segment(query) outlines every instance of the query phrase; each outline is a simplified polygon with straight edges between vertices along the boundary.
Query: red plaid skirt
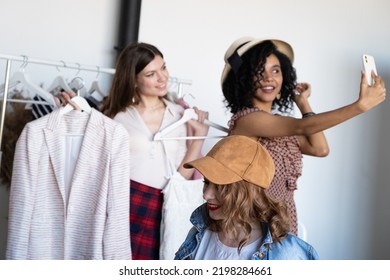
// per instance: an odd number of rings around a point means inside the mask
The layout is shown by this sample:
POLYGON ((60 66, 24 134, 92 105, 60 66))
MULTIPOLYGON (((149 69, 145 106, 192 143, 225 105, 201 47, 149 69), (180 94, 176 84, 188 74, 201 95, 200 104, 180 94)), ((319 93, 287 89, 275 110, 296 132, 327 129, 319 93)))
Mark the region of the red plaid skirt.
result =
POLYGON ((160 189, 153 188, 134 181, 130 179, 130 227, 132 255, 133 260, 159 260, 160 236, 160 227, 162 216, 163 195, 160 189))

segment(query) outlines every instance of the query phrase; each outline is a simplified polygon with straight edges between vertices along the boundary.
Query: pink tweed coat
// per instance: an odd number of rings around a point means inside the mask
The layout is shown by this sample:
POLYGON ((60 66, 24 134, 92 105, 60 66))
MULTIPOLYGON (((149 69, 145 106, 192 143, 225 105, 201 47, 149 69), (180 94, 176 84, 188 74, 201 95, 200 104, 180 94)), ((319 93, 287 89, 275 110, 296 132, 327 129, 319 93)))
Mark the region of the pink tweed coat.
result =
POLYGON ((27 124, 21 134, 16 145, 10 195, 8 236, 6 254, 6 259, 131 259, 129 224, 129 156, 129 136, 123 126, 93 109, 90 114, 77 111, 72 111, 66 114, 60 114, 60 110, 56 110, 49 114, 27 124), (82 144, 71 183, 68 202, 65 195, 64 172, 65 171, 63 136, 71 134, 84 134, 82 144))

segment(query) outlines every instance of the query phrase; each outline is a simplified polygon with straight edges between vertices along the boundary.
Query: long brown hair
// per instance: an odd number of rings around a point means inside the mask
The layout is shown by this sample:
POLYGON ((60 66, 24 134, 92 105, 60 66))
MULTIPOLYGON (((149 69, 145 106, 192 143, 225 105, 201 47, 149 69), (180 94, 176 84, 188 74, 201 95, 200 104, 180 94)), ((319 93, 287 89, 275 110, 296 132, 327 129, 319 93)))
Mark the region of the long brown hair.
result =
POLYGON ((163 59, 163 54, 158 49, 158 48, 150 44, 140 42, 138 43, 133 43, 129 45, 121 52, 116 65, 116 70, 108 96, 105 100, 101 111, 106 115, 111 118, 131 105, 139 103, 140 98, 136 88, 136 82, 137 74, 141 72, 156 56, 161 56, 163 59))
POLYGON ((211 220, 210 230, 218 232, 219 231, 233 233, 234 236, 238 236, 237 228, 242 228, 245 233, 245 237, 239 241, 239 245, 238 250, 240 251, 243 246, 248 242, 252 230, 251 223, 258 222, 259 226, 264 222, 268 224, 273 241, 278 242, 287 236, 290 227, 289 220, 285 203, 275 201, 266 194, 265 189, 245 181, 239 181, 234 183, 226 185, 217 185, 217 190, 219 194, 219 198, 222 204, 221 208, 225 218, 221 220, 211 220))

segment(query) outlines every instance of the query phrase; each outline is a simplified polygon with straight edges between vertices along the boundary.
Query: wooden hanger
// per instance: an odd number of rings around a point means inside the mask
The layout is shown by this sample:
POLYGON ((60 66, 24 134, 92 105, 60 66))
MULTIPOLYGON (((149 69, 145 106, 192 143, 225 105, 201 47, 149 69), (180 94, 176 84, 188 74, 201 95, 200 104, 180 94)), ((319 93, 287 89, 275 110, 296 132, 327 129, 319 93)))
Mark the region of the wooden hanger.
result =
MULTIPOLYGON (((183 116, 176 122, 163 129, 155 134, 153 140, 157 141, 166 140, 190 139, 204 139, 217 138, 226 137, 224 136, 198 136, 176 137, 164 137, 165 135, 178 127, 183 124, 190 120, 197 120, 198 116, 194 109, 188 109, 184 110, 183 116)), ((204 122, 205 124, 215 128, 224 132, 228 132, 228 129, 224 127, 205 119, 204 122)))

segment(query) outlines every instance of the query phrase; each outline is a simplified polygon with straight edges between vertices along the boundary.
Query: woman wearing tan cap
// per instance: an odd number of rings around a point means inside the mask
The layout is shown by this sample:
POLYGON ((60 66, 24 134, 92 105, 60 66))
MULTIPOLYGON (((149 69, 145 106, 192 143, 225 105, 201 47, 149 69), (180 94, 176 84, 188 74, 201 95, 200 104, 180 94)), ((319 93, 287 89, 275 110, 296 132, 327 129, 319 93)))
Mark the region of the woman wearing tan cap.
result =
POLYGON ((185 168, 195 168, 205 177, 203 196, 206 202, 194 211, 190 219, 193 225, 187 237, 175 255, 175 259, 216 260, 279 260, 318 259, 318 254, 312 246, 288 231, 290 227, 285 205, 283 202, 277 202, 270 198, 265 191, 269 186, 274 175, 275 168, 272 158, 265 148, 254 139, 244 136, 228 136, 217 143, 205 157, 184 164, 185 168))
POLYGON ((297 214, 294 198, 294 192, 297 188, 297 181, 302 171, 302 154, 320 157, 328 156, 329 148, 325 137, 322 131, 337 125, 369 110, 385 100, 386 93, 384 81, 378 76, 372 75, 375 81, 373 86, 368 85, 362 72, 359 97, 356 102, 335 110, 318 114, 313 112, 308 99, 311 93, 310 83, 297 83, 296 71, 293 66, 294 54, 292 47, 286 42, 274 39, 256 39, 248 37, 242 37, 232 43, 225 55, 225 65, 222 75, 221 83, 226 105, 233 115, 229 123, 230 135, 244 135, 257 137, 259 142, 269 151, 275 163, 275 176, 267 192, 278 201, 286 201, 293 233, 298 235, 297 214), (290 117, 295 102, 302 115, 302 119, 290 117))

